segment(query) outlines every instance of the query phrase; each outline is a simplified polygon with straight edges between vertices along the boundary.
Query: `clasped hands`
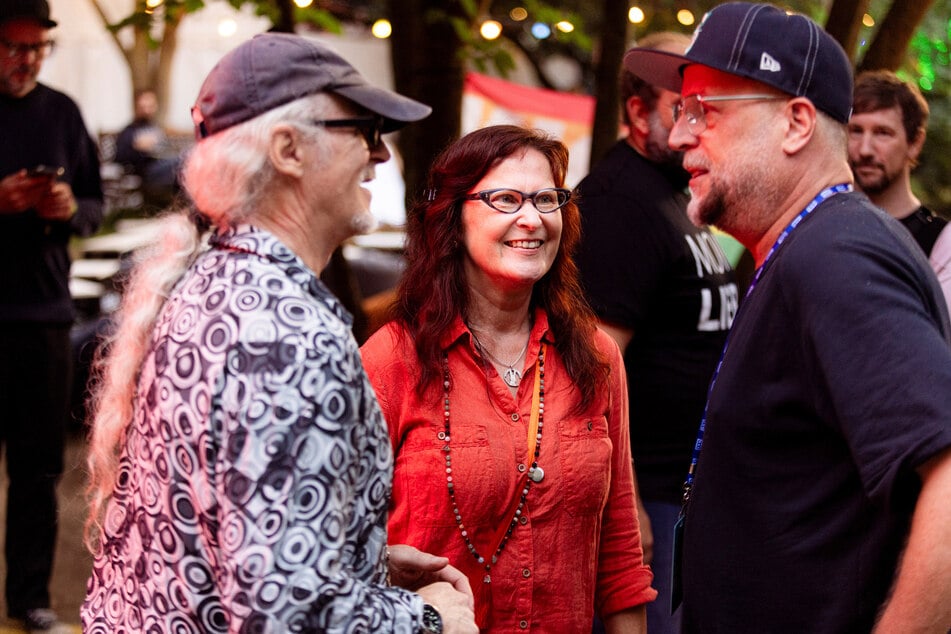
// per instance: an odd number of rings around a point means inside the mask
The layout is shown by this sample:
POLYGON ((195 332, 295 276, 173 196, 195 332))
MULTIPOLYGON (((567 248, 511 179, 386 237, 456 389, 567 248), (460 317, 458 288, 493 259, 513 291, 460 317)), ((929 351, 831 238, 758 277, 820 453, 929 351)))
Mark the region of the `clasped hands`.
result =
POLYGON ((392 545, 388 547, 389 559, 389 572, 392 585, 398 586, 418 593, 424 601, 437 609, 442 617, 444 634, 474 634, 479 631, 474 622, 474 605, 473 594, 467 577, 460 571, 449 564, 448 558, 425 553, 411 546, 405 545, 392 545))

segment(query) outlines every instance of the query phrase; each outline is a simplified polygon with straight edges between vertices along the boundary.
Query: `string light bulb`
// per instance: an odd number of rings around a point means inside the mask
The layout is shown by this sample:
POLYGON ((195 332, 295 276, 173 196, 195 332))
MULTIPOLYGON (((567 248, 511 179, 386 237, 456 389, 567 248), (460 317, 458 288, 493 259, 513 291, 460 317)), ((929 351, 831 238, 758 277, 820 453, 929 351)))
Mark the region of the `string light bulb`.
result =
POLYGON ((489 19, 482 22, 480 29, 480 33, 484 39, 489 41, 497 39, 502 34, 502 25, 498 21, 489 19))
POLYGON ((375 21, 371 27, 371 32, 373 36, 379 39, 385 39, 390 37, 392 33, 392 26, 389 20, 381 18, 375 21))

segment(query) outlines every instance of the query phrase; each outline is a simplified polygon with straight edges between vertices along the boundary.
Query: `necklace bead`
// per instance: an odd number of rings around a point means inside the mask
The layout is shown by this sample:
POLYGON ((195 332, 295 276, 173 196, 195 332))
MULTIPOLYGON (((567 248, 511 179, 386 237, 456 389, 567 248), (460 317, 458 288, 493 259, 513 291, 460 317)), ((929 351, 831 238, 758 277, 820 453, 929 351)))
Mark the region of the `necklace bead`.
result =
POLYGON ((532 484, 539 482, 544 478, 544 472, 537 464, 541 446, 544 410, 544 345, 539 352, 537 369, 539 376, 539 407, 538 428, 532 464, 520 494, 519 502, 506 531, 489 561, 479 553, 471 539, 460 512, 455 496, 455 487, 452 476, 450 437, 450 399, 449 395, 450 379, 448 356, 444 354, 443 359, 444 383, 444 429, 436 436, 445 443, 442 448, 445 456, 447 487, 453 517, 467 549, 476 561, 485 568, 484 583, 491 583, 491 567, 496 563, 513 531, 517 525, 532 484))

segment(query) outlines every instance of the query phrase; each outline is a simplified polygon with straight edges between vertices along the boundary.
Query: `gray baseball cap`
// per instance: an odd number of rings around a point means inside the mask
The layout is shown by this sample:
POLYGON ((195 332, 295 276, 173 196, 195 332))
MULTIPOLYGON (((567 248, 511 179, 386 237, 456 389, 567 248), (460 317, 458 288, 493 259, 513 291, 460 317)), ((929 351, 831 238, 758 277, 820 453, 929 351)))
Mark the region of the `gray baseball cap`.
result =
POLYGON ((297 99, 320 92, 330 92, 344 97, 384 118, 383 132, 395 131, 408 123, 422 119, 432 113, 430 107, 407 97, 369 84, 350 63, 324 45, 297 35, 282 33, 265 33, 258 35, 229 52, 216 64, 204 81, 192 111, 197 139, 206 137, 297 99))

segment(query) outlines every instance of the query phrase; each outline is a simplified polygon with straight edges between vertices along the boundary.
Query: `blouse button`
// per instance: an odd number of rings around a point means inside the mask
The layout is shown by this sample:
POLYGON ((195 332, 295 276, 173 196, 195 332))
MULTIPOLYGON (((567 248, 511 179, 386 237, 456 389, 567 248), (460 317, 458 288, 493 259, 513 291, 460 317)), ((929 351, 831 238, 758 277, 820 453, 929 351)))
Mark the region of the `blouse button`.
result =
POLYGON ((517 412, 513 412, 511 415, 511 419, 513 422, 517 422, 519 420, 520 416, 517 412))
POLYGON ((517 470, 520 472, 525 472, 527 468, 525 464, 521 463, 520 462, 517 466, 517 470))
POLYGON ((528 568, 524 568, 522 571, 522 577, 527 578, 531 576, 531 572, 528 568))
POLYGON ((519 522, 523 525, 527 524, 528 520, 527 516, 523 515, 521 515, 519 519, 519 522))
POLYGON ((588 421, 587 424, 587 429, 588 431, 592 431, 593 429, 593 423, 592 421, 588 421))
POLYGON ((522 629, 526 629, 528 628, 528 624, 527 620, 521 620, 519 623, 519 627, 522 629))

